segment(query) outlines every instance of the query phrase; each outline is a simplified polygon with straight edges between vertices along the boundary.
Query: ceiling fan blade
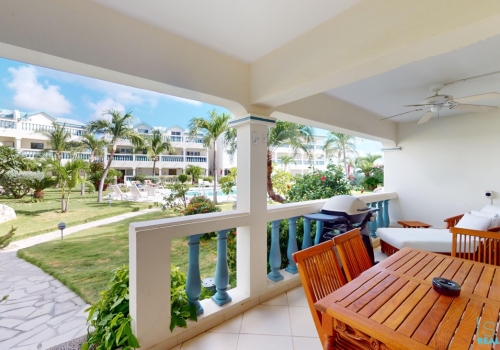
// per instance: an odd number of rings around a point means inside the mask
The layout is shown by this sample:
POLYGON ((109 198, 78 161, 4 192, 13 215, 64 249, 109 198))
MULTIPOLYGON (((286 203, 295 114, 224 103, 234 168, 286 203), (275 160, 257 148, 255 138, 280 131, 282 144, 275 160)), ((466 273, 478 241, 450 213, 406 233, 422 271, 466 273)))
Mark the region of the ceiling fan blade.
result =
POLYGON ((417 104, 415 105, 405 105, 402 107, 424 107, 429 106, 431 105, 423 104, 417 104))
POLYGON ((429 110, 425 113, 424 114, 417 123, 418 124, 420 124, 425 123, 429 121, 433 114, 433 112, 429 110))
POLYGON ((459 104, 452 109, 461 110, 472 112, 482 113, 491 111, 492 110, 499 108, 495 106, 476 105, 464 104, 459 104))
POLYGON ((381 119, 380 120, 380 121, 396 117, 402 115, 409 113, 411 113, 416 111, 420 111, 423 109, 417 109, 415 110, 406 112, 395 115, 381 119))
POLYGON ((469 103, 474 101, 491 99, 500 98, 500 93, 495 92, 491 92, 489 93, 481 94, 463 97, 461 98, 454 99, 455 102, 464 103, 469 103))

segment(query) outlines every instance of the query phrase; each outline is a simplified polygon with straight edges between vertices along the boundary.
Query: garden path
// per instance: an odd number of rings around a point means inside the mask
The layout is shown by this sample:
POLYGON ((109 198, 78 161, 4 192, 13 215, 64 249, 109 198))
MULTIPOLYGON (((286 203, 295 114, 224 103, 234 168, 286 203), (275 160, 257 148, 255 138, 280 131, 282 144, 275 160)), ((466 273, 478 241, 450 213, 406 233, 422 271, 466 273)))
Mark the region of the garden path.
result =
MULTIPOLYGON (((11 349, 22 350, 43 350, 87 334, 87 314, 83 311, 90 306, 60 282, 37 267, 17 257, 17 250, 55 239, 60 239, 60 230, 49 233, 13 242, 0 253, 0 298, 4 295, 9 295, 8 299, 0 304, 0 349, 5 350, 11 349)), ((160 209, 150 209, 137 212, 128 213, 64 229, 64 236, 90 228, 119 221, 160 209)))

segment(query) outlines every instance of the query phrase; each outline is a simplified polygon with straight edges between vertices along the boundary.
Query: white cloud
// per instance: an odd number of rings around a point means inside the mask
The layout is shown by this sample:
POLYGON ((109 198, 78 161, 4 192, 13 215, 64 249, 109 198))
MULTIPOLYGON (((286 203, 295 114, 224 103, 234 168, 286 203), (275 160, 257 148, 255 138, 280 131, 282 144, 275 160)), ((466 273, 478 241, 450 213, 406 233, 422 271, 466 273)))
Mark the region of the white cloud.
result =
POLYGON ((13 99, 13 105, 25 111, 32 111, 41 110, 51 115, 59 116, 71 113, 72 105, 59 90, 59 86, 51 85, 47 82, 42 84, 38 80, 39 75, 35 66, 22 66, 18 68, 9 68, 8 70, 12 75, 12 80, 8 82, 7 86, 15 92, 13 99))
POLYGON ((88 103, 88 107, 94 112, 90 115, 92 120, 103 118, 110 121, 111 117, 108 115, 103 115, 103 112, 110 109, 114 109, 123 113, 125 112, 125 107, 119 102, 109 97, 106 98, 95 103, 91 102, 88 103))

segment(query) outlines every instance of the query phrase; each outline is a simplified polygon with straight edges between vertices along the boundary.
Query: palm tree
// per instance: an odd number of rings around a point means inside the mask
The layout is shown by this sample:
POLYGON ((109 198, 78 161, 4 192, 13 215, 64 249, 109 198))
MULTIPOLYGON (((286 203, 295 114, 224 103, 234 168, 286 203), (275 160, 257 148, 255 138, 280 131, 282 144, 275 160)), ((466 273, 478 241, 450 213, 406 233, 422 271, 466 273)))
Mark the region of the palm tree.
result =
POLYGON ((286 172, 287 166, 287 165, 291 163, 296 164, 295 159, 294 157, 287 155, 282 155, 284 156, 280 156, 279 158, 281 161, 283 165, 283 170, 285 170, 286 172))
POLYGON ((168 137, 164 141, 162 132, 158 129, 154 129, 152 135, 145 139, 146 150, 148 155, 152 158, 153 162, 153 176, 155 176, 156 163, 159 159, 159 156, 165 152, 168 152, 168 154, 176 154, 176 150, 172 146, 168 137))
POLYGON ((63 165, 61 165, 58 161, 51 158, 46 159, 47 168, 49 169, 57 174, 57 179, 60 184, 61 190, 61 212, 66 213, 69 209, 70 197, 72 189, 78 185, 81 181, 79 175, 80 171, 87 171, 89 168, 89 163, 88 163, 81 159, 72 159, 63 165))
POLYGON ((195 182, 203 172, 203 168, 200 167, 195 165, 188 165, 185 170, 185 174, 193 176, 192 177, 192 184, 196 183, 195 182))
POLYGON ((356 167, 364 173, 365 177, 368 177, 370 173, 374 166, 375 161, 383 157, 380 155, 374 154, 370 154, 370 153, 363 157, 359 157, 355 159, 355 163, 356 167))
POLYGON ((62 156, 61 156, 63 151, 68 151, 71 147, 71 133, 65 127, 65 123, 61 125, 53 121, 52 125, 53 129, 46 131, 39 131, 37 132, 47 137, 51 147, 49 150, 55 152, 57 160, 60 164, 62 156))
POLYGON ((81 149, 90 151, 89 162, 90 163, 94 162, 95 156, 104 156, 104 149, 107 145, 107 141, 103 138, 100 139, 96 138, 94 134, 88 133, 84 133, 81 137, 79 141, 81 149))
MULTIPOLYGON (((217 176, 218 172, 216 159, 217 153, 217 149, 216 145, 218 138, 226 134, 230 128, 229 127, 229 122, 231 115, 227 113, 218 114, 216 109, 214 109, 209 112, 209 118, 207 119, 194 117, 189 123, 188 127, 190 131, 189 134, 191 138, 197 137, 200 132, 202 134, 204 146, 213 150, 213 161, 214 177, 213 200, 216 205, 217 203, 217 193, 216 189, 217 185, 217 176)), ((226 143, 227 138, 225 138, 226 143)))
POLYGON ((337 157, 339 163, 342 157, 344 168, 347 175, 347 158, 351 155, 357 154, 356 149, 356 145, 355 143, 357 139, 356 137, 336 132, 329 132, 323 149, 328 157, 333 155, 337 157))
POLYGON ((100 182, 98 192, 98 202, 102 202, 102 194, 105 180, 107 176, 113 160, 114 155, 116 151, 118 143, 125 140, 129 141, 137 148, 143 148, 143 139, 131 126, 133 119, 131 112, 128 112, 124 115, 119 111, 112 109, 104 111, 103 116, 107 115, 111 116, 111 121, 100 119, 90 122, 87 127, 87 130, 92 133, 97 132, 102 133, 108 137, 111 150, 108 161, 101 179, 100 182))
MULTIPOLYGON (((107 141, 103 138, 100 139, 96 138, 94 134, 88 133, 84 133, 78 142, 78 149, 81 151, 86 151, 86 150, 90 151, 89 164, 93 163, 96 156, 104 156, 104 149, 107 145, 107 141)), ((85 195, 85 182, 82 182, 81 191, 81 195, 85 195)))
POLYGON ((272 155, 275 149, 286 145, 290 145, 294 158, 300 148, 310 157, 310 151, 306 145, 315 141, 310 127, 290 122, 282 121, 277 121, 275 126, 269 129, 268 136, 267 163, 267 189, 269 197, 276 202, 283 203, 284 198, 274 192, 272 180, 271 176, 272 172, 272 155))

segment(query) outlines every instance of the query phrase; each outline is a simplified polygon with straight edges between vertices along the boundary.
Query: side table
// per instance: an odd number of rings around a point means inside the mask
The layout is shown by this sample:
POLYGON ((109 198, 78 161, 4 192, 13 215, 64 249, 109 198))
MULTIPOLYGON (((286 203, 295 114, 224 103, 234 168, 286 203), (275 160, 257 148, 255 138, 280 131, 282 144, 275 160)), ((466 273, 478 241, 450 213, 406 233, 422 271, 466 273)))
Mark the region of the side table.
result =
POLYGON ((431 225, 423 222, 417 221, 397 221, 397 223, 401 225, 405 228, 427 228, 431 227, 431 225))

